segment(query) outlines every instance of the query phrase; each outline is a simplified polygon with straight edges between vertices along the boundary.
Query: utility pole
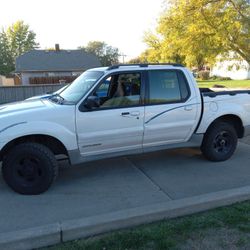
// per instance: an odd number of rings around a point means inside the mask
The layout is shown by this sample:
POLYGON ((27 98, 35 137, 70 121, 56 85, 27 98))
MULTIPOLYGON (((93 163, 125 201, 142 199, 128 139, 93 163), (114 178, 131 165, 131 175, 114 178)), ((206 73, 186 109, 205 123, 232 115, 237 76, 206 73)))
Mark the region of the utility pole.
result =
POLYGON ((128 55, 126 55, 123 53, 118 56, 122 57, 122 62, 124 65, 125 61, 125 57, 128 55))

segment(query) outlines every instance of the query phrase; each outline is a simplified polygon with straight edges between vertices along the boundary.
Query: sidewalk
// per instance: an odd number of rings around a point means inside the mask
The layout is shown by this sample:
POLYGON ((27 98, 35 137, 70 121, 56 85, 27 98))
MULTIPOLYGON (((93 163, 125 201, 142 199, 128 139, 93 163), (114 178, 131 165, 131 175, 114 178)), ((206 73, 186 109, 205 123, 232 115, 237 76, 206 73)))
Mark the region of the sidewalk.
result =
POLYGON ((62 163, 58 179, 48 192, 39 196, 22 196, 12 192, 3 182, 0 175, 0 249, 27 249, 54 244, 64 241, 92 235, 119 228, 131 226, 162 219, 196 212, 250 198, 250 146, 244 143, 240 143, 234 156, 229 161, 218 163, 213 163, 204 159, 198 150, 188 149, 164 151, 129 157, 118 158, 89 163, 69 168, 66 162, 62 163))

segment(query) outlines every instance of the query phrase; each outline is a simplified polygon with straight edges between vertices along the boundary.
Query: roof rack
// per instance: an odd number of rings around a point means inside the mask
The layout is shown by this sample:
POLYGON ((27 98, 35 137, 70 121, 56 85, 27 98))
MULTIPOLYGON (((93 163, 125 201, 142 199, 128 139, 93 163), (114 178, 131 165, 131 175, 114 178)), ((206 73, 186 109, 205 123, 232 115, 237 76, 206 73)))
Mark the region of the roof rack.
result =
POLYGON ((143 63, 141 64, 119 64, 110 66, 107 70, 117 69, 118 68, 124 66, 132 66, 147 67, 151 65, 168 65, 178 67, 185 67, 181 64, 175 63, 143 63))

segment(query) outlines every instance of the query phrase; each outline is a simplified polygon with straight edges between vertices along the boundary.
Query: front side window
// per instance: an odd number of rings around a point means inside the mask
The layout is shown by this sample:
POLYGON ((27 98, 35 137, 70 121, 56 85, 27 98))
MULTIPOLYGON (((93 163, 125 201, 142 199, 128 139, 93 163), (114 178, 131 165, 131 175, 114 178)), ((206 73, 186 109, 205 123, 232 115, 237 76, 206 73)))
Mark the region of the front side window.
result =
POLYGON ((103 81, 102 82, 98 89, 95 93, 98 97, 107 97, 108 95, 109 86, 111 81, 111 77, 109 77, 103 81))
POLYGON ((94 85, 100 78, 104 73, 101 71, 86 71, 81 75, 80 75, 76 80, 60 93, 60 96, 64 98, 67 102, 77 103, 94 85))
POLYGON ((188 97, 189 93, 185 78, 182 73, 177 71, 171 70, 157 70, 153 71, 149 71, 149 103, 151 104, 172 103, 176 102, 180 102, 184 100, 188 97))
POLYGON ((94 109, 110 108, 127 107, 141 104, 140 103, 141 76, 140 73, 124 73, 120 74, 116 74, 104 79, 97 89, 96 89, 92 95, 99 97, 99 106, 94 109))

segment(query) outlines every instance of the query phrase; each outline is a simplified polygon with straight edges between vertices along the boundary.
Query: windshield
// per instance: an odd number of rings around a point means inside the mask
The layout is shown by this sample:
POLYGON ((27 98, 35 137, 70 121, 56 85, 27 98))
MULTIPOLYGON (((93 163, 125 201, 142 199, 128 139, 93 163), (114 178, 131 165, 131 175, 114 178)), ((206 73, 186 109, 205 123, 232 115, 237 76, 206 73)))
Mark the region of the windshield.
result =
POLYGON ((88 91, 89 89, 93 87, 93 86, 97 81, 104 73, 100 71, 87 71, 82 74, 65 89, 60 93, 60 96, 67 102, 77 103, 88 91))

